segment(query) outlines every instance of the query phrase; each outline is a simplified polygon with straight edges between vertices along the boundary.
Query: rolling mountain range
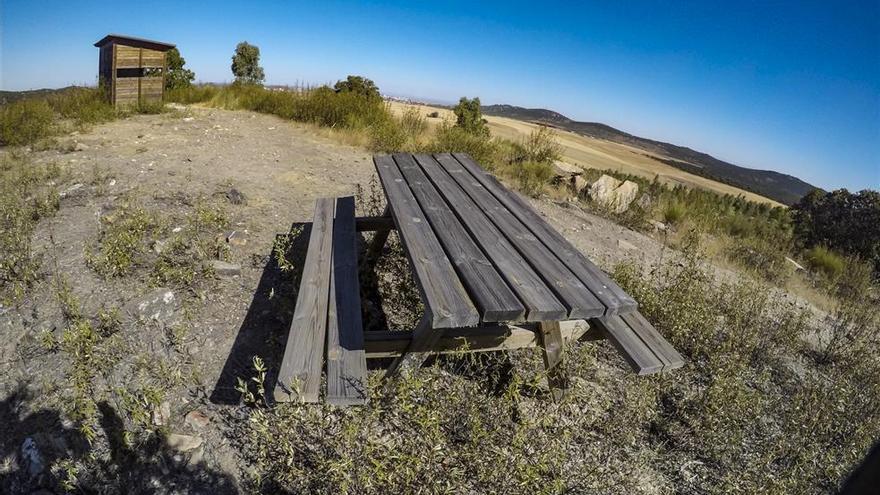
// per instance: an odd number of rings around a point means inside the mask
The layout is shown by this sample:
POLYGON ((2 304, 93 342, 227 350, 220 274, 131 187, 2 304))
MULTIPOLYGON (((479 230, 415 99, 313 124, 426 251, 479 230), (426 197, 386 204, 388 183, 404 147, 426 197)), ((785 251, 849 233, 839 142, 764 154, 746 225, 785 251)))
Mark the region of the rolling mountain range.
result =
POLYGON ((483 114, 511 118, 549 126, 569 131, 580 135, 609 141, 634 147, 662 157, 657 159, 673 167, 761 195, 790 206, 816 187, 795 177, 773 171, 752 169, 732 164, 718 159, 710 155, 685 147, 632 135, 601 123, 575 121, 555 111, 544 109, 532 109, 503 104, 482 106, 483 114))

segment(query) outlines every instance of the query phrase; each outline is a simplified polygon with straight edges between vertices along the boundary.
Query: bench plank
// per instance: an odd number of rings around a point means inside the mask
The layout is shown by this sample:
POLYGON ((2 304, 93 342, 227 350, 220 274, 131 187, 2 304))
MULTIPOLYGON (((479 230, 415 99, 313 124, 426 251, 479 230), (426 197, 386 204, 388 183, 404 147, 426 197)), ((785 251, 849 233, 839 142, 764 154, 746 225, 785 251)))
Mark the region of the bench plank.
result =
POLYGON ((500 275, 474 241, 410 154, 394 154, 394 159, 444 248, 448 257, 455 267, 481 314, 482 322, 516 321, 522 318, 525 309, 500 275))
POLYGON ((537 274, 542 277, 547 285, 567 308, 569 318, 587 318, 605 315, 605 307, 579 279, 531 232, 529 228, 506 207, 485 187, 471 175, 465 167, 450 154, 437 154, 435 159, 485 213, 520 253, 532 266, 537 274))
POLYGON ((330 277, 327 338, 327 386, 326 399, 328 403, 336 405, 355 405, 367 403, 366 367, 358 274, 357 249, 357 239, 355 221, 355 204, 354 197, 337 197, 333 227, 332 269, 330 277))
POLYGON ((549 251, 553 253, 585 284, 607 309, 607 315, 631 312, 637 310, 637 302, 630 296, 549 224, 528 204, 520 197, 505 187, 493 176, 482 168, 468 154, 454 153, 454 157, 472 174, 474 178, 526 226, 544 243, 549 251))
POLYGON ((332 231, 334 208, 334 198, 321 198, 317 200, 301 283, 277 382, 273 394, 276 401, 289 401, 297 398, 305 402, 318 402, 324 353, 331 265, 332 231))
POLYGON ((672 346, 650 323, 640 312, 636 311, 631 313, 620 315, 624 321, 655 354, 663 364, 663 371, 675 369, 684 365, 684 360, 680 354, 672 346))
POLYGON ((479 245, 526 307, 525 319, 529 321, 558 320, 567 317, 567 311, 540 277, 507 239, 452 178, 445 172, 431 155, 421 154, 415 156, 416 161, 455 212, 472 237, 479 245))
POLYGON ((659 372, 664 369, 664 364, 636 333, 619 315, 591 319, 590 323, 598 326, 608 338, 627 362, 638 375, 645 375, 659 372))
POLYGON ((388 199, 388 204, 413 269, 426 309, 429 313, 429 323, 431 328, 440 328, 474 326, 479 322, 479 315, 419 206, 392 157, 387 155, 375 156, 374 161, 388 199))

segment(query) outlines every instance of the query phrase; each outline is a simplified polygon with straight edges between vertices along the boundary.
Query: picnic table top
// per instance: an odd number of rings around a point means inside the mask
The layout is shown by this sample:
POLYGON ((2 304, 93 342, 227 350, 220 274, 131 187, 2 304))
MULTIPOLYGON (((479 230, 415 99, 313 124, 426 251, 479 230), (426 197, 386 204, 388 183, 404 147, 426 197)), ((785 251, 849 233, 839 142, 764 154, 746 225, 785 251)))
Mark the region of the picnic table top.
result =
POLYGON ((427 321, 432 328, 470 327, 498 322, 532 322, 582 319, 630 313, 637 309, 637 303, 548 223, 521 197, 508 189, 466 154, 400 154, 375 156, 374 161, 387 198, 388 206, 410 262, 425 306, 427 321))

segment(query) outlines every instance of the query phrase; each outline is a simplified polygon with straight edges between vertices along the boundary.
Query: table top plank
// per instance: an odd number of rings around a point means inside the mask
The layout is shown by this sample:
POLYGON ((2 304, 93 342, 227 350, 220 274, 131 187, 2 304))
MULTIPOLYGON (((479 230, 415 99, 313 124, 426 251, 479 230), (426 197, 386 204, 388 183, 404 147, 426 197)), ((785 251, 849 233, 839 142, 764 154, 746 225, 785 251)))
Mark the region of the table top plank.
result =
POLYGON ((607 309, 606 314, 611 315, 633 312, 638 308, 637 302, 550 225, 524 200, 501 184, 497 179, 477 164, 469 155, 461 153, 452 154, 461 165, 471 173, 473 177, 528 228, 546 246, 546 250, 553 253, 585 284, 607 309))
POLYGON ((521 321, 525 309, 502 277, 480 249, 416 162, 411 154, 393 154, 393 158, 448 256, 478 309, 484 322, 521 321))
POLYGON ((568 309, 568 317, 572 319, 597 317, 605 314, 606 308, 581 281, 522 221, 476 178, 466 169, 464 165, 450 154, 438 154, 434 157, 449 174, 486 214, 544 280, 547 285, 559 298, 568 309))
POLYGON ((466 229, 526 307, 525 320, 530 321, 539 321, 564 319, 568 312, 536 272, 492 222, 431 155, 417 154, 415 160, 437 189, 452 207, 466 229))
POLYGON ((448 328, 472 326, 479 324, 479 314, 467 293, 397 165, 390 155, 374 156, 374 162, 387 197, 390 210, 414 272, 432 328, 448 328))

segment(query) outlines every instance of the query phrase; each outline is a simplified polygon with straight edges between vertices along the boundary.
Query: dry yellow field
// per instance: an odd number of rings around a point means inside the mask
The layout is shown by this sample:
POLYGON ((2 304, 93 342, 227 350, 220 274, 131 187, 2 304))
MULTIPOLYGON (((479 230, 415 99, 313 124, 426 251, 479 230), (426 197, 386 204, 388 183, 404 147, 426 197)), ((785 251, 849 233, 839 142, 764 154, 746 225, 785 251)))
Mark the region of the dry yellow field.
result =
MULTIPOLYGON (((742 195, 749 200, 768 203, 775 206, 783 206, 782 204, 754 193, 689 173, 666 164, 656 159, 659 155, 637 148, 604 140, 586 137, 567 131, 556 129, 557 139, 561 146, 563 160, 582 167, 603 170, 609 169, 650 179, 658 175, 661 182, 672 185, 679 184, 706 189, 724 194, 742 195)), ((485 116, 493 136, 514 140, 520 140, 539 126, 535 124, 510 118, 485 116)), ((412 107, 425 116, 434 111, 439 112, 439 118, 428 118, 428 124, 435 126, 444 121, 454 122, 455 117, 451 110, 424 105, 409 104, 398 102, 390 102, 390 107, 395 114, 401 114, 412 107)))

